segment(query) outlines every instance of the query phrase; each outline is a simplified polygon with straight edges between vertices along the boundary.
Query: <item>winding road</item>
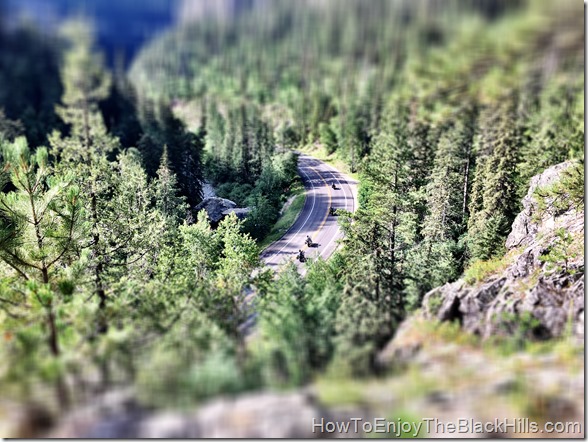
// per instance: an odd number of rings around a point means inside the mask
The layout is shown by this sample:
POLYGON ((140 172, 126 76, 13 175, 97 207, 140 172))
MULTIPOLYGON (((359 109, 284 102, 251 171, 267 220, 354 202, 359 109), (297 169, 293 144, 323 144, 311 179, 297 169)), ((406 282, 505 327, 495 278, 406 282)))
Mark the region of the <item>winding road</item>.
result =
POLYGON ((299 174, 305 186, 306 196, 304 205, 297 219, 291 227, 281 238, 270 245, 262 252, 261 257, 267 266, 276 270, 286 262, 291 260, 299 266, 301 274, 306 272, 305 266, 296 259, 299 250, 303 250, 307 258, 315 258, 319 256, 325 259, 331 256, 338 246, 338 241, 343 235, 337 221, 337 217, 329 215, 329 208, 342 209, 352 212, 357 209, 357 182, 349 177, 341 173, 331 166, 311 156, 300 154, 298 165, 299 174), (304 242, 309 235, 314 243, 312 247, 308 247, 304 242), (336 190, 331 185, 335 184, 336 190))

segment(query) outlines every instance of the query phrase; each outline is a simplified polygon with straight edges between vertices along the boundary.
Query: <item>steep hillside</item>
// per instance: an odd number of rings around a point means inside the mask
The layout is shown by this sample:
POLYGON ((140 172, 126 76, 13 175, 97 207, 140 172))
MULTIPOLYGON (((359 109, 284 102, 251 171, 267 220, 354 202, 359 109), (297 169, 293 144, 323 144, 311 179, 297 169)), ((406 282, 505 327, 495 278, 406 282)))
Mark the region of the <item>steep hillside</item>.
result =
POLYGON ((475 263, 466 273, 464 278, 433 290, 426 295, 424 302, 425 317, 444 321, 458 320, 463 329, 484 337, 499 334, 511 335, 517 333, 531 339, 546 339, 560 337, 567 332, 583 339, 584 321, 584 245, 583 172, 581 165, 567 162, 552 167, 532 179, 530 188, 523 201, 524 210, 515 219, 511 232, 506 241, 507 253, 501 260, 475 263))

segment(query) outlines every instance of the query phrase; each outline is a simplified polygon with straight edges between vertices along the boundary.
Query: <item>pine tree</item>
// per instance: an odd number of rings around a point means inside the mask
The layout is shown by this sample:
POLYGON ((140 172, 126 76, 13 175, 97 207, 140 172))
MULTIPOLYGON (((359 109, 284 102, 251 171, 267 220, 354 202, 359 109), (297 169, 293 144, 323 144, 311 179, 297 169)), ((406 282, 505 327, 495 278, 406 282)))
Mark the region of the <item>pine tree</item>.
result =
POLYGON ((434 163, 425 188, 426 214, 422 222, 421 239, 408 253, 406 271, 408 277, 405 281, 407 298, 411 308, 417 308, 426 292, 455 278, 460 274, 461 254, 459 243, 460 236, 465 232, 466 222, 465 204, 468 198, 470 164, 472 160, 471 148, 473 139, 473 116, 471 110, 465 110, 457 119, 455 125, 447 128, 441 136, 436 148, 434 163))
MULTIPOLYGON (((56 361, 62 354, 61 334, 64 330, 65 313, 64 307, 71 299, 74 282, 68 277, 68 267, 78 258, 80 243, 85 234, 84 213, 79 187, 75 185, 73 175, 53 175, 49 167, 47 149, 38 148, 33 156, 30 151, 24 138, 19 138, 3 152, 6 168, 10 174, 10 182, 15 190, 0 194, 0 260, 7 264, 13 272, 14 279, 7 279, 0 301, 0 308, 7 309, 9 318, 14 318, 14 330, 18 330, 20 342, 15 351, 27 349, 26 340, 32 338, 28 333, 35 333, 30 325, 38 322, 44 324, 44 332, 51 357, 56 361)), ((62 373, 59 369, 54 378, 58 401, 61 406, 67 407, 69 403, 69 392, 62 373)))
POLYGON ((93 39, 90 24, 83 22, 78 21, 69 23, 63 27, 63 33, 70 46, 65 53, 61 75, 64 91, 62 98, 62 105, 57 106, 56 111, 61 118, 70 128, 70 134, 68 138, 63 139, 56 133, 51 138, 51 143, 57 153, 63 160, 88 161, 95 155, 106 154, 113 149, 112 140, 106 134, 106 129, 98 105, 100 101, 108 97, 111 81, 109 75, 105 72, 102 57, 93 51, 93 39))
POLYGON ((337 149, 337 139, 335 134, 328 123, 322 122, 319 126, 319 133, 320 141, 325 148, 328 154, 334 153, 337 149))
POLYGON ((472 194, 472 203, 470 207, 471 216, 468 222, 468 241, 470 254, 473 259, 487 259, 502 250, 504 241, 516 214, 518 206, 516 197, 517 191, 517 171, 516 167, 520 152, 519 139, 514 110, 514 101, 512 97, 508 97, 502 103, 493 105, 480 114, 480 134, 476 142, 476 151, 479 159, 476 166, 472 194))
POLYGON ((99 225, 100 221, 100 198, 108 199, 109 180, 111 176, 111 169, 105 156, 119 148, 118 140, 108 135, 97 103, 107 96, 110 85, 110 80, 103 66, 102 59, 92 51, 93 45, 92 34, 86 22, 71 22, 64 26, 63 32, 70 46, 65 54, 62 69, 62 80, 64 84, 64 92, 61 105, 56 108, 57 112, 70 127, 69 133, 66 137, 55 131, 49 138, 53 155, 60 160, 57 169, 75 172, 83 196, 87 199, 89 220, 92 238, 90 242, 94 258, 93 268, 95 292, 99 300, 100 318, 98 328, 103 334, 107 329, 105 314, 107 296, 103 281, 104 277, 104 238, 101 239, 99 225))
POLYGON ((213 101, 208 107, 206 117, 206 129, 205 146, 206 152, 210 157, 210 162, 207 164, 208 174, 212 176, 212 181, 223 180, 226 175, 226 159, 224 154, 225 126, 225 121, 223 116, 218 110, 216 103, 213 101))
MULTIPOLYGON (((366 329, 362 331, 360 337, 351 336, 342 340, 340 351, 355 342, 364 348, 357 357, 365 362, 356 369, 362 372, 373 365, 373 358, 385 339, 390 337, 400 319, 404 317, 406 305, 404 297, 406 256, 415 241, 417 215, 412 208, 412 198, 415 191, 411 166, 416 160, 408 140, 409 136, 407 108, 401 100, 391 103, 384 131, 376 136, 363 171, 362 188, 360 192, 360 206, 351 219, 343 219, 345 251, 348 257, 348 289, 344 295, 337 322, 344 323, 357 321, 357 316, 373 316, 375 311, 387 317, 384 329, 376 319, 373 327, 366 322, 366 329)), ((352 365, 360 364, 357 360, 352 365)))
POLYGON ((378 352, 389 340, 397 326, 401 317, 391 306, 387 297, 377 297, 379 283, 376 276, 375 269, 364 263, 361 268, 365 276, 359 281, 350 280, 343 291, 341 304, 337 312, 335 326, 336 337, 335 342, 336 347, 333 364, 335 368, 349 375, 364 376, 371 374, 377 369, 375 359, 378 352))
POLYGON ((568 159, 581 158, 583 154, 584 142, 583 108, 584 94, 582 81, 571 81, 566 77, 564 82, 560 79, 555 79, 548 84, 539 97, 540 98, 539 109, 531 115, 528 130, 530 140, 523 146, 521 154, 521 161, 518 168, 520 175, 518 197, 522 198, 528 190, 530 179, 550 166, 564 161, 568 159))
POLYGON ((152 136, 161 147, 163 153, 163 145, 167 146, 171 170, 176 174, 181 195, 185 196, 188 204, 192 207, 196 206, 202 199, 202 189, 203 175, 201 162, 203 145, 202 134, 195 134, 187 131, 185 125, 174 115, 168 104, 161 102, 157 106, 157 120, 156 125, 152 130, 152 136))
POLYGON ((168 155, 167 146, 164 146, 164 150, 161 159, 160 165, 157 171, 157 178, 155 192, 156 207, 169 222, 172 226, 180 224, 183 219, 185 219, 187 206, 184 198, 178 195, 179 191, 177 187, 177 180, 176 176, 171 170, 168 155))
POLYGON ((457 240, 464 230, 466 221, 466 211, 469 187, 470 166, 472 159, 473 129, 473 117, 465 112, 456 118, 456 123, 454 127, 450 127, 441 137, 436 149, 434 164, 426 190, 428 213, 423 224, 423 236, 433 241, 457 240))

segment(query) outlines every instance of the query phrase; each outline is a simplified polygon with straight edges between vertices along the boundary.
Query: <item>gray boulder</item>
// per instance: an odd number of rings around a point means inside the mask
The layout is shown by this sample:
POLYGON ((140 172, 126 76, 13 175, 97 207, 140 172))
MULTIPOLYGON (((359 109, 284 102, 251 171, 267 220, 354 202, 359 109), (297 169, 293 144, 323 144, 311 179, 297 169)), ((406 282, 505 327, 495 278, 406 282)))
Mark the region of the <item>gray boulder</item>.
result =
POLYGON ((251 212, 251 208, 232 208, 226 210, 222 212, 223 216, 228 216, 232 213, 234 213, 238 219, 245 219, 250 212, 251 212))
POLYGON ((238 205, 236 203, 230 200, 222 198, 216 197, 210 197, 205 199, 195 207, 194 212, 197 213, 201 211, 201 210, 205 210, 211 222, 215 223, 219 223, 225 215, 225 212, 231 209, 235 209, 238 205))

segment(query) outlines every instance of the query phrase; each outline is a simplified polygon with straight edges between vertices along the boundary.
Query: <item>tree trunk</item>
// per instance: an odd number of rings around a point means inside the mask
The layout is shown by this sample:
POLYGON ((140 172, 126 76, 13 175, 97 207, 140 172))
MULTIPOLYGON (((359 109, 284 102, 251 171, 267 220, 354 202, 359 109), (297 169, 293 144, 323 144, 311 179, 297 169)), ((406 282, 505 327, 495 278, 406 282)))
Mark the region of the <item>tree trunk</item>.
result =
POLYGON ((470 147, 468 143, 466 155, 466 163, 465 167, 463 183, 464 183, 463 188, 462 216, 462 225, 465 221, 467 206, 468 193, 469 181, 470 157, 470 147))
MULTIPOLYGON (((60 354, 60 349, 58 339, 58 335, 55 318, 52 306, 48 307, 47 323, 49 330, 49 345, 53 358, 59 358, 60 354)), ((69 392, 63 376, 60 372, 55 381, 56 399, 57 397, 58 404, 61 410, 67 410, 70 406, 70 401, 69 392)))
POLYGON ((102 277, 104 270, 102 259, 99 249, 100 237, 97 229, 98 225, 97 202, 97 198, 94 190, 92 190, 91 197, 91 204, 93 231, 93 237, 94 249, 97 261, 95 269, 95 275, 96 293, 99 299, 99 307, 98 330, 99 334, 105 334, 108 330, 108 324, 106 318, 106 294, 103 285, 102 277))

